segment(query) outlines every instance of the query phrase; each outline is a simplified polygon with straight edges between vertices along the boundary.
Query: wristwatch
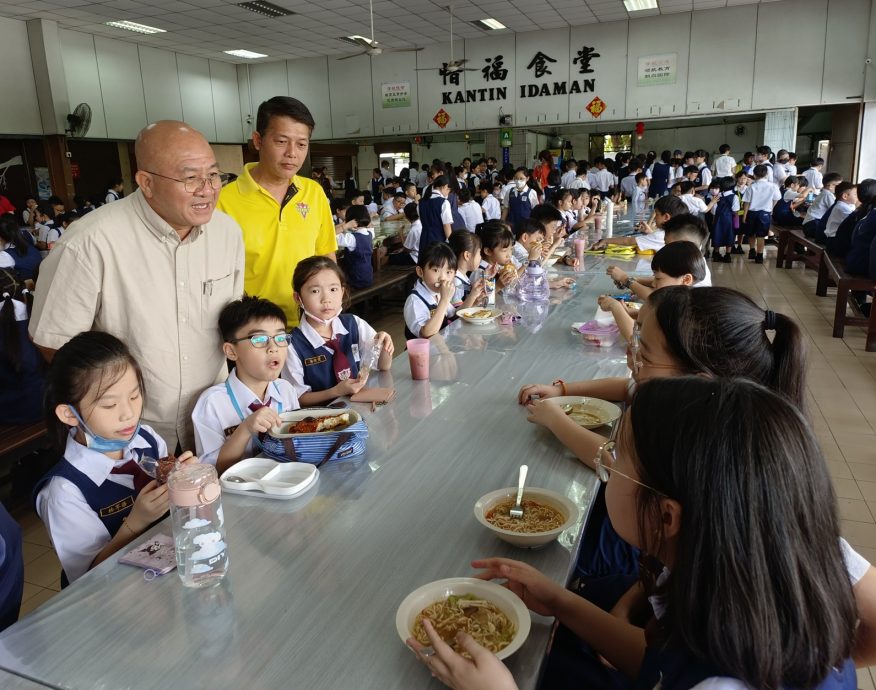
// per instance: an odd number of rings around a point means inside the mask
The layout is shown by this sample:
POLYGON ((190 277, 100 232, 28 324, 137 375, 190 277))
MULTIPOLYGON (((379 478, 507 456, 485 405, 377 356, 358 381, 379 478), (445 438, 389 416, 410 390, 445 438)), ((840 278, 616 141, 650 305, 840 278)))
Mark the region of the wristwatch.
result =
POLYGON ((629 277, 628 277, 626 281, 624 283, 620 284, 621 288, 626 289, 631 289, 631 283, 632 283, 634 279, 629 277))

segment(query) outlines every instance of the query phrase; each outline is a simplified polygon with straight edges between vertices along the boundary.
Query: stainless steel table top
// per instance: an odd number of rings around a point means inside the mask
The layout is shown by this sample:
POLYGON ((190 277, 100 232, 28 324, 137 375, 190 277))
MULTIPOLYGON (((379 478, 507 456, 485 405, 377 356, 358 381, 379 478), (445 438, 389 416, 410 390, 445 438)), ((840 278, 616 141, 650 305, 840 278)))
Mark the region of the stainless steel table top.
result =
MULTIPOLYGON (((571 323, 594 317, 597 294, 614 290, 597 257, 589 257, 582 271, 559 270, 578 279, 576 290, 555 291, 548 308, 519 307, 524 320, 512 326, 474 326, 458 320, 432 342, 431 381, 411 381, 406 353, 401 354, 375 384, 397 388, 396 400, 372 413, 367 405, 358 405, 369 426, 368 453, 361 459, 322 467, 318 483, 302 497, 284 501, 225 494, 223 500, 231 566, 221 586, 205 590, 186 589, 174 572, 147 583, 141 571, 109 559, 0 636, 0 667, 52 685, 75 688, 282 688, 379 690, 439 687, 396 635, 394 620, 398 605, 411 590, 436 579, 471 575, 471 559, 498 554, 525 560, 561 582, 569 577, 581 522, 543 550, 520 550, 496 539, 473 517, 473 504, 486 492, 515 484, 519 464, 529 464, 529 484, 563 492, 587 512, 597 485, 597 478, 543 429, 527 423, 525 410, 515 403, 522 383, 625 375, 625 353, 620 345, 600 351, 569 332, 571 323)), ((552 620, 534 616, 529 640, 507 663, 522 688, 535 688, 550 636, 552 620)), ((169 520, 155 530, 170 533, 169 520)))

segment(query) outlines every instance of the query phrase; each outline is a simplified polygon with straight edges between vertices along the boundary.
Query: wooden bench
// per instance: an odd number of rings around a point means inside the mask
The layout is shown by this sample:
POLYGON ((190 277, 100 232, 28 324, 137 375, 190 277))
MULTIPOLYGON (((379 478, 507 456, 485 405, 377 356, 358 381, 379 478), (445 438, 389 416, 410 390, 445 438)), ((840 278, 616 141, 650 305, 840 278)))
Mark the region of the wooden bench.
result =
POLYGON ((350 300, 351 305, 374 298, 378 298, 384 295, 387 290, 390 290, 396 286, 403 286, 414 272, 415 266, 385 266, 380 271, 375 271, 372 285, 364 288, 355 289, 351 291, 350 300))
POLYGON ((794 261, 801 261, 808 267, 817 271, 818 275, 816 287, 816 296, 827 296, 827 288, 831 278, 828 268, 828 255, 825 246, 805 236, 801 228, 773 226, 778 232, 778 248, 776 262, 776 268, 791 269, 794 261), (806 251, 802 253, 797 252, 798 246, 806 251))
POLYGON ((46 426, 41 422, 27 425, 0 425, 0 459, 11 455, 20 456, 41 448, 47 444, 47 435, 46 426))
MULTIPOLYGON (((833 338, 843 338, 845 325, 862 326, 867 328, 865 350, 869 352, 876 352, 876 304, 871 305, 871 312, 869 317, 865 316, 861 311, 856 300, 851 296, 853 291, 867 292, 876 297, 876 281, 868 277, 848 274, 840 260, 831 257, 825 252, 823 256, 823 271, 825 276, 824 283, 825 295, 828 283, 832 282, 837 288, 837 293, 833 332, 833 338), (852 309, 853 315, 848 315, 848 308, 852 309)), ((818 277, 821 282, 821 270, 818 277)))

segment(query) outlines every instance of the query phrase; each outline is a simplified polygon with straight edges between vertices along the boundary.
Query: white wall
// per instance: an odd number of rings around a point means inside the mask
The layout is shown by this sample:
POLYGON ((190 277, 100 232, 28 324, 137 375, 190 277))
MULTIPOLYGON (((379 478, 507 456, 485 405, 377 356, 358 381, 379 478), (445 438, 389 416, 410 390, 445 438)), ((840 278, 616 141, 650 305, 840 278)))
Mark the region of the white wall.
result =
POLYGON ((0 71, 0 93, 2 93, 2 107, 0 107, 0 133, 31 134, 42 134, 43 130, 41 122, 26 26, 24 22, 4 18, 0 18, 0 43, 3 47, 3 65, 0 71))

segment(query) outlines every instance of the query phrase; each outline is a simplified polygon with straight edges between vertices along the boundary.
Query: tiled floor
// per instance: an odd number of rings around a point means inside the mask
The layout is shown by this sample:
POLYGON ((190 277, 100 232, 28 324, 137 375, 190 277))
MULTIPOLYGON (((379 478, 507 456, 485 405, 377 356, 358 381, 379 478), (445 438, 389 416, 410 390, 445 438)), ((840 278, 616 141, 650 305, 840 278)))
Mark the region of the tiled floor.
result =
MULTIPOLYGON (((791 270, 775 269, 772 262, 759 267, 739 256, 730 264, 711 264, 714 285, 737 288, 763 306, 793 317, 803 329, 809 349, 808 410, 829 463, 838 496, 844 537, 871 562, 876 563, 876 353, 865 353, 863 329, 849 327, 843 340, 831 338, 834 297, 820 298, 815 296, 815 274, 798 266, 791 270)), ((40 521, 31 513, 21 518, 25 543, 25 588, 21 614, 26 614, 46 601, 58 591, 60 566, 40 521)), ((371 321, 376 329, 390 331, 399 350, 403 347, 403 325, 399 313, 371 321)), ((876 690, 876 672, 875 668, 858 670, 859 688, 876 690)), ((768 247, 768 258, 775 250, 768 247)))

